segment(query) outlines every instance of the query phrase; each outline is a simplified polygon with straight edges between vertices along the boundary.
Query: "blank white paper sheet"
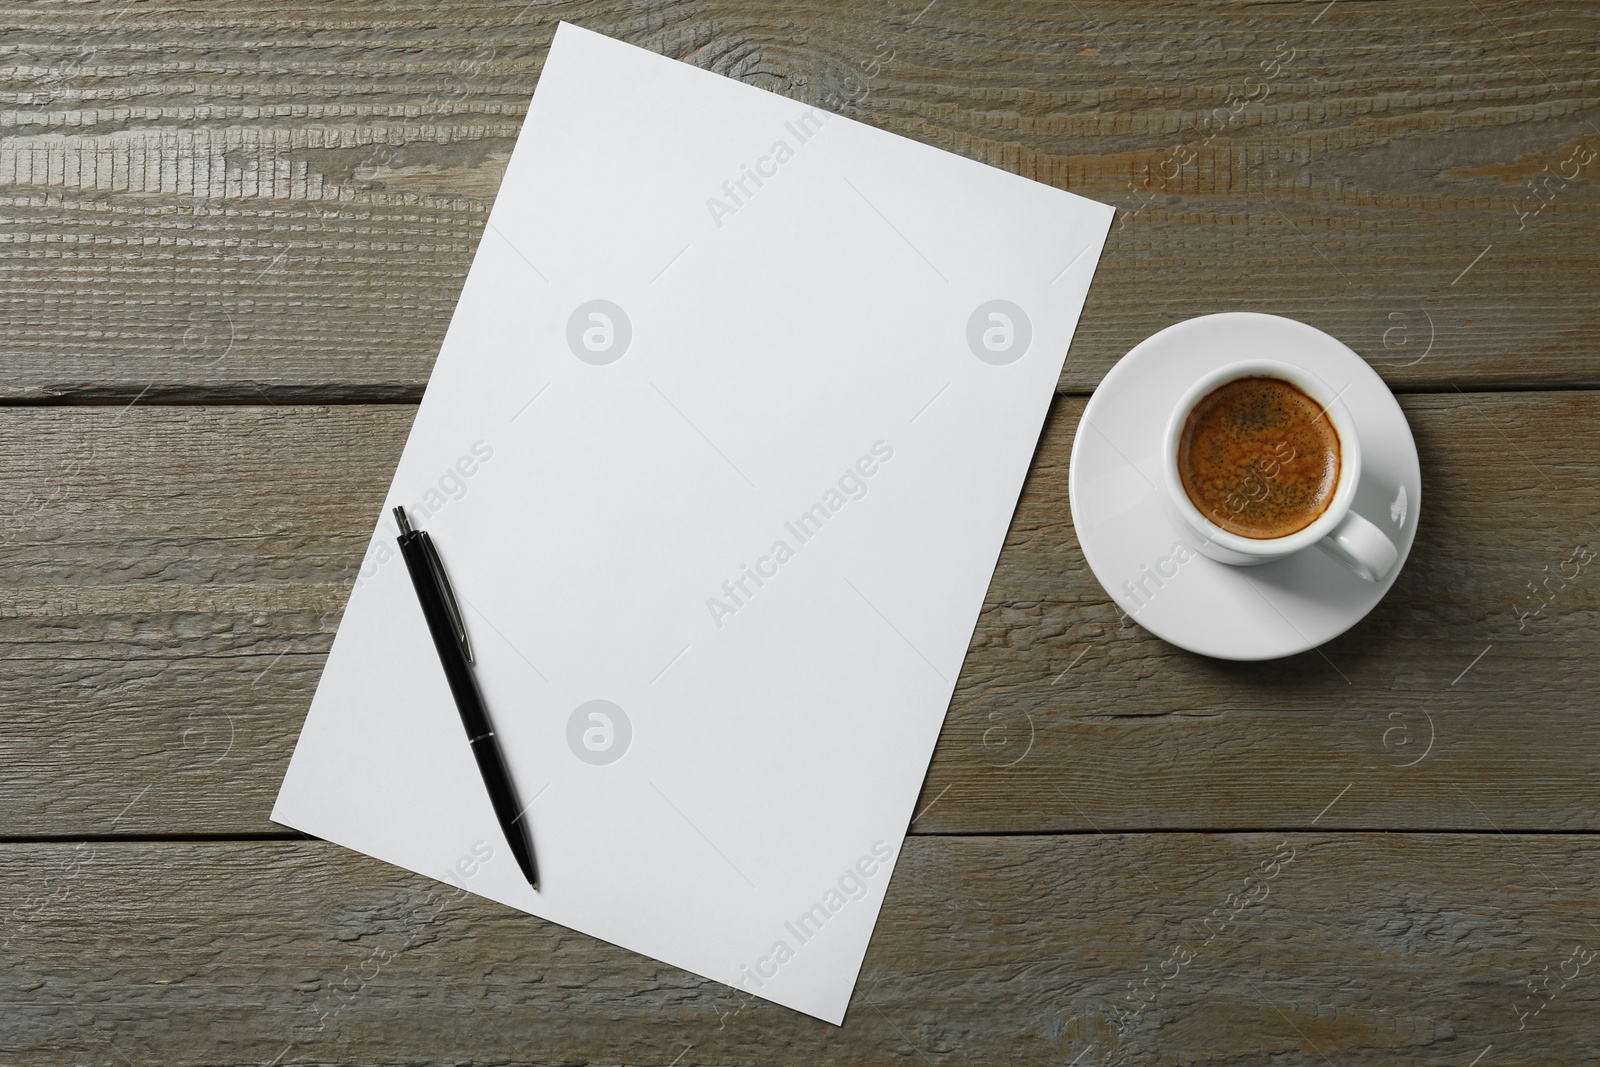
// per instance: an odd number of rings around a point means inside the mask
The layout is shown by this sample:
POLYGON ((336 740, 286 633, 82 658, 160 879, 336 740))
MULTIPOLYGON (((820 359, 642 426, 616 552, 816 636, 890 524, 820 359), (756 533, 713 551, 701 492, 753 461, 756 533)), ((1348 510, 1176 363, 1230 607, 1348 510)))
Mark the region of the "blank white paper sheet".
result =
POLYGON ((830 1022, 842 1021, 1112 217, 1111 208, 563 23, 557 32, 272 814, 273 820, 830 1022), (395 540, 394 505, 434 537, 461 603, 482 689, 532 829, 542 886, 524 884, 500 833, 395 540))

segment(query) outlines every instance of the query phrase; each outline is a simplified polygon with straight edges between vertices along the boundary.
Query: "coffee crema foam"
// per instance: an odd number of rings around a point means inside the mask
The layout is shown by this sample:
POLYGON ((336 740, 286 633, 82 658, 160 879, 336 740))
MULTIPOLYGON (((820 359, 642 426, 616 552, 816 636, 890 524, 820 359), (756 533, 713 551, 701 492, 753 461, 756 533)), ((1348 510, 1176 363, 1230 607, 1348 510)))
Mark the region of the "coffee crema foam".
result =
POLYGON ((1303 530, 1325 512, 1339 482, 1341 459, 1339 435, 1320 405, 1298 387, 1283 379, 1261 376, 1228 381, 1202 398, 1189 414, 1179 440, 1177 462, 1183 486, 1192 503, 1208 519, 1228 532, 1255 539, 1279 538, 1303 530))

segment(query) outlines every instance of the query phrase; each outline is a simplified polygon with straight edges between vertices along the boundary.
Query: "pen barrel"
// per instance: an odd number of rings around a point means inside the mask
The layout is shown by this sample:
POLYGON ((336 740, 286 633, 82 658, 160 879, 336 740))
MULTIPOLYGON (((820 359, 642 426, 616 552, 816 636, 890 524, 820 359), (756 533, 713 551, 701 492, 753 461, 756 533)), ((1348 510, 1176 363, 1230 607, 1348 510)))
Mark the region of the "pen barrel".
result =
POLYGON ((415 531, 399 537, 399 545, 418 597, 427 624, 468 737, 475 738, 492 731, 485 705, 469 664, 459 642, 451 617, 436 581, 427 556, 426 533, 415 531))
POLYGON ((537 890, 538 878, 533 852, 517 795, 496 740, 485 705, 432 561, 433 549, 424 531, 403 532, 398 541, 471 747, 495 813, 516 862, 527 880, 537 890))
POLYGON ((506 837, 514 858, 527 880, 537 886, 538 876, 527 830, 517 795, 497 746, 496 739, 492 732, 473 738, 470 746, 477 762, 498 821, 506 837))

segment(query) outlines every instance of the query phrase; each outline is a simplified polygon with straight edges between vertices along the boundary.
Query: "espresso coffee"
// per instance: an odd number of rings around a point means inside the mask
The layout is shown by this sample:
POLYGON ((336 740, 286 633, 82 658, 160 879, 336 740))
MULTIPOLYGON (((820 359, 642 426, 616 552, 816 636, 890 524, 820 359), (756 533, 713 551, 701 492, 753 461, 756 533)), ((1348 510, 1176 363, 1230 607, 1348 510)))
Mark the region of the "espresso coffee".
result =
POLYGON ((1327 510, 1339 481, 1341 460, 1339 435, 1320 405, 1295 385, 1283 379, 1262 376, 1242 378, 1225 383, 1202 398, 1188 415, 1178 445, 1177 468, 1188 498, 1207 519, 1228 532, 1254 539, 1280 538, 1306 528, 1327 510))

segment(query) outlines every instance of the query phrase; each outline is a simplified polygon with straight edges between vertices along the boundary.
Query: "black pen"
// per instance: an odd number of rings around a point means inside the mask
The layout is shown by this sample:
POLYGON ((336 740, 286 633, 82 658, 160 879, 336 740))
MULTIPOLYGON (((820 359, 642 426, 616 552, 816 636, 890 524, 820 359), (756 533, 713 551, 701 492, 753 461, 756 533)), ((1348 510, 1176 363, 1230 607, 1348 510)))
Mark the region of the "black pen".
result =
POLYGON ((533 889, 538 890, 538 878, 531 843, 522 823, 525 812, 521 809, 470 665, 473 657, 461 615, 436 548, 427 532, 412 530, 402 506, 392 509, 400 531, 398 543, 409 571, 494 810, 515 860, 533 889))

